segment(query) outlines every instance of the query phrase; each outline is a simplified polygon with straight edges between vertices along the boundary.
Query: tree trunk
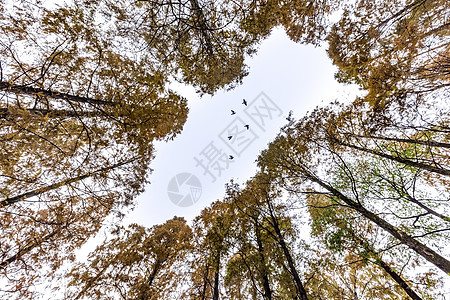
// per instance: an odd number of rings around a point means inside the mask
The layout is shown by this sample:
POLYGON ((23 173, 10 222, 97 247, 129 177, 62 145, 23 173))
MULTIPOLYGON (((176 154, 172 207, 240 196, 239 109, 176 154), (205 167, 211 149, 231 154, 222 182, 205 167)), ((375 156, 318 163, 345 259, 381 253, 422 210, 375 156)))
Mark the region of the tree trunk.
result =
POLYGON ((150 275, 149 276, 148 282, 148 286, 151 287, 156 276, 159 270, 160 263, 158 262, 160 261, 156 261, 152 271, 150 275))
POLYGON ((261 233, 259 228, 257 224, 255 224, 255 229, 256 239, 258 247, 258 253, 260 260, 262 277, 263 281, 264 294, 264 298, 267 299, 271 300, 272 298, 272 292, 269 281, 268 276, 265 259, 263 246, 261 239, 261 233))
POLYGON ((399 19, 400 19, 404 16, 401 15, 404 15, 410 11, 411 11, 422 5, 423 5, 429 0, 416 0, 416 1, 408 5, 407 5, 402 9, 388 18, 384 20, 377 25, 377 27, 381 27, 394 20, 398 18, 399 19))
POLYGON ((423 163, 411 160, 407 158, 396 156, 389 155, 376 150, 370 149, 365 148, 343 142, 336 139, 332 139, 337 143, 343 146, 347 146, 347 147, 368 153, 375 155, 392 160, 393 160, 406 165, 436 173, 448 176, 450 176, 450 169, 439 168, 423 163))
POLYGON ((213 300, 218 300, 219 298, 219 272, 218 267, 215 271, 214 281, 213 294, 213 300))
POLYGON ((374 263, 384 269, 391 277, 405 292, 408 295, 414 300, 422 300, 422 298, 413 291, 405 280, 398 274, 385 262, 381 259, 379 253, 365 240, 356 234, 350 229, 353 238, 363 247, 365 251, 369 254, 375 259, 374 263))
POLYGON ((435 211, 427 206, 423 204, 418 200, 409 195, 407 195, 407 199, 411 202, 417 205, 423 209, 428 213, 437 217, 447 222, 450 222, 450 217, 443 215, 435 211))
MULTIPOLYGON (((105 113, 98 111, 90 111, 82 112, 72 110, 44 109, 22 109, 28 112, 33 116, 39 117, 43 116, 47 116, 51 118, 59 117, 62 118, 68 118, 89 117, 95 117, 107 115, 105 113)), ((0 118, 8 120, 15 120, 18 115, 13 113, 7 108, 0 108, 0 118)))
POLYGON ((206 300, 206 293, 208 282, 209 271, 209 267, 210 266, 206 265, 206 273, 204 274, 203 281, 203 285, 201 293, 201 298, 202 300, 206 300))
POLYGON ((61 230, 60 228, 56 229, 56 230, 40 239, 41 240, 34 240, 33 242, 29 242, 24 248, 18 250, 17 253, 10 257, 4 260, 0 263, 0 270, 4 269, 5 268, 10 264, 16 261, 22 257, 25 254, 29 252, 33 249, 38 246, 42 243, 49 240, 60 232, 61 230))
POLYGON ((0 81, 0 90, 10 93, 13 93, 17 95, 22 95, 37 96, 35 95, 45 96, 50 98, 69 101, 81 103, 85 103, 103 105, 116 105, 116 103, 109 101, 95 99, 87 97, 78 96, 65 93, 62 93, 44 89, 27 86, 10 84, 9 82, 0 81))
POLYGON ((406 281, 405 281, 401 278, 399 274, 398 274, 388 265, 382 260, 381 259, 377 259, 376 263, 381 267, 390 275, 393 280, 397 282, 404 291, 414 300, 422 300, 422 298, 413 291, 409 286, 406 281))
POLYGON ((218 300, 219 298, 219 288, 220 262, 220 251, 217 251, 216 255, 214 259, 214 277, 213 296, 213 300, 218 300))
POLYGON ((42 194, 79 181, 100 173, 109 171, 116 168, 125 165, 137 159, 133 158, 128 160, 118 163, 108 167, 102 168, 98 170, 82 175, 64 180, 44 187, 40 188, 12 197, 0 201, 0 208, 2 208, 35 196, 41 195, 42 194))
MULTIPOLYGON (((435 147, 448 148, 450 149, 450 143, 438 142, 430 140, 422 140, 406 138, 395 138, 378 136, 352 135, 358 138, 363 138, 379 140, 386 141, 390 141, 402 143, 415 144, 423 145, 431 147, 435 147)), ((344 133, 348 135, 350 134, 348 133, 344 133)))
POLYGON ((444 215, 439 213, 425 205, 420 201, 410 195, 407 191, 406 187, 403 185, 399 185, 394 181, 389 179, 384 176, 381 176, 382 179, 389 183, 392 188, 393 189, 400 195, 404 195, 408 201, 412 202, 413 203, 423 209, 429 214, 433 215, 443 220, 443 221, 450 222, 450 217, 444 215))
POLYGON ((402 231, 397 229, 391 224, 365 208, 360 204, 344 195, 334 188, 308 172, 301 172, 310 180, 318 184, 330 192, 334 196, 341 200, 351 208, 357 211, 362 215, 373 222, 396 238, 402 243, 410 248, 443 271, 447 274, 450 274, 450 261, 428 247, 402 231))
POLYGON ((288 263, 289 268, 294 280, 294 282, 297 288, 297 292, 299 295, 301 300, 308 300, 307 293, 301 281, 295 266, 294 261, 286 244, 283 236, 279 227, 278 220, 273 214, 272 207, 269 202, 270 215, 273 223, 273 227, 275 231, 279 244, 282 249, 288 263))

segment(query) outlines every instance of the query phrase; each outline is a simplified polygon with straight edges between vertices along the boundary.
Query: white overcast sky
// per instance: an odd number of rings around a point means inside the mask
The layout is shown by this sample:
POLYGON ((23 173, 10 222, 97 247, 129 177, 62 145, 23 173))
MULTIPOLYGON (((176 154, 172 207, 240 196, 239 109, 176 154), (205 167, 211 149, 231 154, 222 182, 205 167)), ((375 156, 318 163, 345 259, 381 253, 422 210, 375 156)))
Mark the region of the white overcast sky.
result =
MULTIPOLYGON (((242 184, 256 172, 255 160, 259 154, 276 135, 281 127, 287 123, 286 118, 291 109, 297 119, 318 105, 324 105, 336 99, 343 100, 353 99, 358 92, 358 87, 339 84, 334 78, 335 68, 328 57, 325 48, 301 45, 290 41, 282 29, 277 29, 261 44, 258 53, 245 61, 249 67, 249 75, 245 77, 242 85, 230 91, 219 91, 213 96, 198 97, 193 88, 178 86, 177 90, 188 99, 190 111, 183 131, 173 141, 156 143, 156 156, 150 165, 153 170, 149 177, 150 183, 146 187, 144 193, 138 197, 136 209, 129 214, 124 223, 136 223, 147 226, 163 223, 174 216, 182 216, 191 220, 213 201, 222 198, 225 190, 224 185, 232 178, 242 184), (201 182, 201 195, 195 204, 187 207, 180 207, 170 201, 168 194, 168 185, 172 178, 181 173, 193 174, 201 182), (229 164, 220 163, 223 169, 219 175, 216 169, 211 170, 216 180, 196 163, 195 157, 206 165, 206 157, 201 154, 213 147, 228 156, 233 154, 234 160, 228 160, 229 164), (245 130, 243 123, 250 125, 250 130, 234 136, 229 142, 227 138, 229 130, 237 128, 245 130), (247 109, 242 103, 243 98, 248 101, 247 109), (233 153, 227 144, 240 154, 233 153), (235 115, 231 116, 231 110, 236 111, 235 115)), ((185 186, 180 189, 180 194, 189 193, 185 186)))

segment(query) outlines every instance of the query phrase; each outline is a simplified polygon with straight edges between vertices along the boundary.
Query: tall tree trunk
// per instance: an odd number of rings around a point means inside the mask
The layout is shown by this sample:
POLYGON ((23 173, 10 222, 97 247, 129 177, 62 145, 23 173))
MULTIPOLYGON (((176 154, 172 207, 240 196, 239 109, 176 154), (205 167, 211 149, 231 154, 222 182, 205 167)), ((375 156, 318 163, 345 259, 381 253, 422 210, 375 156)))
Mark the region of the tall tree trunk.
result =
POLYGON ((25 95, 34 96, 38 95, 45 96, 50 98, 69 101, 81 103, 85 103, 103 105, 116 105, 116 103, 109 101, 94 99, 92 98, 73 95, 66 93, 62 93, 45 89, 30 87, 31 86, 17 85, 11 84, 8 82, 0 81, 0 90, 5 92, 12 93, 19 95, 25 95))
POLYGON ((393 190, 395 190, 399 195, 403 195, 405 196, 407 200, 423 209, 429 214, 433 215, 443 220, 443 221, 450 222, 450 217, 444 215, 437 212, 429 207, 425 205, 419 200, 418 200, 410 195, 404 185, 399 185, 394 181, 389 179, 384 176, 381 176, 382 179, 389 183, 393 190))
MULTIPOLYGON (((364 138, 377 140, 388 141, 396 142, 401 143, 415 144, 428 146, 430 147, 434 147, 449 148, 450 150, 450 143, 438 142, 430 140, 424 140, 405 138, 396 138, 388 137, 365 135, 352 135, 358 138, 364 138)), ((351 133, 345 133, 348 135, 351 133)))
POLYGON ((208 280, 209 272, 209 267, 210 266, 206 265, 206 271, 203 278, 203 285, 201 293, 201 298, 202 300, 206 300, 206 292, 209 279, 208 280))
POLYGON ((399 19, 403 18, 403 16, 412 11, 416 9, 420 6, 425 4, 428 0, 417 0, 407 5, 402 9, 394 14, 388 18, 384 20, 377 25, 377 27, 381 27, 385 25, 391 21, 394 21, 395 19, 399 19))
POLYGON ((395 161, 406 165, 436 173, 448 176, 450 176, 450 169, 438 168, 428 164, 411 160, 403 157, 390 155, 376 150, 364 148, 359 146, 354 145, 343 142, 333 138, 333 141, 341 145, 357 150, 375 155, 395 161))
MULTIPOLYGON (((55 117, 66 118, 91 117, 105 116, 105 113, 100 111, 76 111, 72 110, 46 109, 23 109, 28 112, 33 116, 39 117, 42 116, 47 116, 51 118, 55 117)), ((15 120, 18 115, 13 113, 7 108, 0 108, 0 119, 15 120)))
POLYGON ((450 217, 443 215, 435 211, 422 203, 418 200, 414 198, 408 194, 407 197, 408 200, 413 203, 425 210, 426 212, 439 218, 447 222, 450 222, 450 217))
POLYGON ((290 272, 292 275, 297 289, 297 293, 301 300, 308 300, 307 293, 302 283, 299 275, 296 269, 295 265, 294 260, 291 255, 287 245, 282 234, 276 217, 273 213, 272 205, 268 202, 272 223, 272 225, 275 231, 279 244, 282 249, 288 264, 290 272))
POLYGON ((258 247, 258 253, 260 261, 261 266, 261 270, 263 282, 264 294, 264 298, 267 299, 271 300, 272 298, 272 292, 269 281, 268 276, 265 258, 264 255, 264 251, 262 242, 260 229, 256 223, 255 225, 255 229, 256 239, 258 247))
POLYGON ((42 194, 59 188, 82 180, 97 174, 101 173, 106 172, 124 165, 136 160, 138 158, 133 158, 128 160, 120 162, 111 166, 103 168, 75 177, 63 180, 59 182, 43 187, 34 190, 12 197, 0 201, 0 208, 2 208, 35 196, 41 195, 42 194))
POLYGON ((213 296, 213 300, 218 300, 219 298, 219 285, 220 259, 220 250, 216 255, 216 256, 214 260, 214 277, 213 296))
POLYGON ((160 268, 160 262, 158 261, 156 261, 152 271, 150 275, 149 274, 148 282, 148 286, 151 287, 156 276, 160 268))
POLYGON ((393 280, 397 282, 399 285, 405 292, 409 296, 414 300, 422 300, 422 298, 413 291, 407 283, 407 282, 403 280, 400 275, 395 272, 389 265, 382 260, 381 259, 377 259, 376 263, 381 267, 390 275, 393 280))
POLYGON ((56 230, 43 237, 38 240, 33 239, 33 241, 28 242, 26 246, 18 250, 17 253, 4 260, 0 263, 0 270, 4 269, 7 266, 12 263, 20 259, 24 255, 26 254, 36 247, 49 240, 56 235, 61 231, 61 228, 57 228, 56 230))
POLYGON ((402 243, 410 248, 443 271, 447 274, 450 274, 450 261, 445 258, 427 246, 423 244, 404 232, 395 228, 394 226, 367 209, 357 202, 344 195, 334 188, 321 180, 304 169, 302 172, 309 180, 316 183, 330 192, 334 196, 342 201, 351 208, 357 211, 362 215, 373 222, 396 238, 402 243))
POLYGON ((389 266, 386 262, 382 260, 379 254, 372 245, 371 245, 365 240, 356 234, 350 229, 352 236, 352 238, 356 240, 364 249, 367 253, 375 259, 374 263, 384 269, 391 277, 405 292, 408 295, 414 300, 422 300, 422 298, 413 291, 406 281, 389 266))

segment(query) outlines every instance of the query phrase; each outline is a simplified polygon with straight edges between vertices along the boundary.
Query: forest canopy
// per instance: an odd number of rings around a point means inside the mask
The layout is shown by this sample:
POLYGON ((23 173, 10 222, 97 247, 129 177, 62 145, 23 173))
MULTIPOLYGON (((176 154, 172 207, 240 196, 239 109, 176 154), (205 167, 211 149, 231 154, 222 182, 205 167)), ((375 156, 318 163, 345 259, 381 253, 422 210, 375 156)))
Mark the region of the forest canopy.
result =
POLYGON ((0 299, 37 299, 42 296, 41 286, 52 280, 60 282, 58 294, 67 299, 446 299, 442 288, 450 273, 450 99, 450 1, 441 0, 310 1, 240 0, 133 1, 77 0, 56 4, 41 0, 0 1, 0 299), (257 159, 258 172, 244 184, 229 181, 224 198, 210 203, 191 223, 178 216, 150 228, 135 224, 124 226, 120 223, 148 182, 155 141, 170 141, 181 133, 188 116, 188 100, 169 87, 175 80, 192 86, 202 95, 237 87, 249 72, 244 60, 257 52, 259 44, 276 28, 283 28, 293 42, 323 47, 338 70, 334 77, 340 82, 358 84, 365 94, 355 99, 341 99, 301 116, 289 115, 288 122, 257 159), (77 261, 74 252, 107 225, 108 237, 84 261, 77 261))

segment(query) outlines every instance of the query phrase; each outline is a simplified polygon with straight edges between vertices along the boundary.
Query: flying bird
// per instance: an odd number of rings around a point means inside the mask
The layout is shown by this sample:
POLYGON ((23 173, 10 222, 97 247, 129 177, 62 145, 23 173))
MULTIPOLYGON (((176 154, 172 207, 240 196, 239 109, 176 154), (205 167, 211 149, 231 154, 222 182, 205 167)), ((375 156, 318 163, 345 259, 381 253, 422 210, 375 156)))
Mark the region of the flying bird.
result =
POLYGON ((228 136, 228 140, 231 140, 232 138, 232 136, 228 136))
POLYGON ((232 115, 236 114, 234 110, 231 110, 231 115, 232 115))
POLYGON ((232 160, 234 157, 231 155, 229 155, 229 159, 232 160))
POLYGON ((248 130, 249 129, 249 125, 244 125, 244 127, 248 130))
POLYGON ((242 104, 245 104, 243 105, 247 106, 247 102, 244 98, 242 104))

